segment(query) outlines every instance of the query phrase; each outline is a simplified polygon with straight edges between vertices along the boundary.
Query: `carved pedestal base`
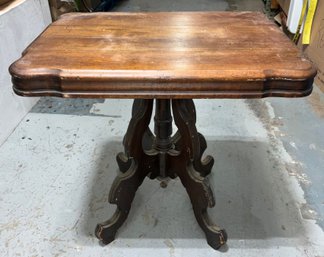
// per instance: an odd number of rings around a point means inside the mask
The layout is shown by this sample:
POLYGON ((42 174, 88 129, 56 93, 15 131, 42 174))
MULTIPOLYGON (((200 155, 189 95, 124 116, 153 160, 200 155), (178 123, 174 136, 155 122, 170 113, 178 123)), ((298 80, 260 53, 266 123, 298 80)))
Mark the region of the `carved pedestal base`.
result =
POLYGON ((126 134, 123 141, 126 152, 117 154, 117 161, 121 172, 116 178, 111 188, 109 196, 109 202, 117 205, 117 209, 112 218, 105 222, 97 225, 95 233, 98 238, 106 245, 115 239, 116 232, 126 219, 130 210, 133 199, 137 189, 142 183, 146 176, 152 179, 159 177, 163 179, 179 177, 183 185, 186 189, 191 201, 196 219, 206 235, 207 241, 210 246, 216 249, 226 243, 227 237, 226 232, 212 223, 208 216, 207 208, 215 205, 214 197, 206 177, 211 171, 214 161, 212 157, 208 156, 201 161, 202 155, 207 146, 204 137, 197 132, 195 124, 196 120, 195 107, 192 100, 172 100, 172 109, 175 123, 178 128, 178 132, 172 137, 172 119, 170 107, 171 100, 156 100, 155 127, 155 137, 149 129, 149 125, 151 117, 153 105, 153 100, 134 100, 131 120, 126 134))

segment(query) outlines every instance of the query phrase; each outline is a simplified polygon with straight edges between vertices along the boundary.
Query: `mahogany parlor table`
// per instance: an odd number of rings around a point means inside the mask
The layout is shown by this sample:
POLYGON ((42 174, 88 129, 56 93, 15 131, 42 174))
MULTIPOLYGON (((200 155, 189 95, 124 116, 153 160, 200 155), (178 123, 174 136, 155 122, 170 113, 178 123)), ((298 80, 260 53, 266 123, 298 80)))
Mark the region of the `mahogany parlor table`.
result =
POLYGON ((69 98, 134 98, 132 116, 124 140, 125 152, 116 155, 120 171, 111 188, 108 202, 118 205, 115 214, 107 221, 97 225, 95 234, 103 243, 107 244, 114 240, 116 232, 127 218, 136 191, 146 177, 167 179, 179 177, 190 198, 196 219, 205 233, 209 245, 216 249, 226 242, 227 236, 225 231, 212 223, 207 214, 207 208, 215 205, 213 194, 207 180, 214 162, 211 156, 201 159, 206 146, 205 138, 195 129, 196 116, 193 98, 257 98, 273 96, 284 97, 300 97, 309 95, 312 90, 313 79, 316 73, 310 62, 302 58, 299 51, 279 29, 261 13, 253 12, 176 12, 172 13, 98 13, 84 14, 78 13, 65 15, 48 27, 23 53, 22 57, 10 66, 14 92, 21 96, 55 96, 69 98), (150 131, 149 127, 153 106, 155 100, 154 134, 150 131), (178 130, 172 137, 172 122, 173 118, 178 130))

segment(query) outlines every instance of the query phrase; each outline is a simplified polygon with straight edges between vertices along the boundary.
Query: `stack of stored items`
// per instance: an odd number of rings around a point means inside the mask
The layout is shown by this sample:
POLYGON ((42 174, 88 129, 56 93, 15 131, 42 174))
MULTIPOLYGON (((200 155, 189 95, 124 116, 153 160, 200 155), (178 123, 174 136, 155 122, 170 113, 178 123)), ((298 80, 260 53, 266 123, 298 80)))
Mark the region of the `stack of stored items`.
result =
MULTIPOLYGON (((114 7, 116 0, 49 0, 50 7, 51 9, 51 13, 53 21, 58 19, 61 14, 77 11, 84 12, 105 12, 110 10, 114 7)), ((9 1, 7 0, 0 0, 1 1, 9 1)))
POLYGON ((324 1, 312 0, 297 1, 295 0, 273 0, 277 2, 280 8, 280 22, 283 29, 299 47, 303 51, 304 55, 314 63, 318 71, 315 82, 324 93, 324 1))

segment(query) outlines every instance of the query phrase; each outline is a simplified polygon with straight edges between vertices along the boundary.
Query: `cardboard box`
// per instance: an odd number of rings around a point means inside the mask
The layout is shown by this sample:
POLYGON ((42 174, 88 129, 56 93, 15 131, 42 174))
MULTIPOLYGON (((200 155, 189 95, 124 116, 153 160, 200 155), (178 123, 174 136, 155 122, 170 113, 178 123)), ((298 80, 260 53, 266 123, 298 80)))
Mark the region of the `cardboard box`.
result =
POLYGON ((306 46, 302 46, 303 51, 305 56, 314 64, 318 71, 315 81, 316 85, 320 88, 323 93, 324 91, 324 1, 318 1, 318 3, 312 26, 311 37, 310 45, 306 46))
POLYGON ((52 18, 53 22, 54 21, 58 19, 61 14, 62 16, 62 14, 76 11, 76 7, 73 1, 69 0, 64 0, 66 1, 60 0, 49 0, 50 9, 52 18))
POLYGON ((271 6, 270 4, 271 9, 278 9, 279 8, 279 4, 277 0, 271 0, 271 6))
POLYGON ((277 0, 277 1, 281 8, 284 12, 286 15, 287 17, 288 13, 290 4, 290 0, 277 0))

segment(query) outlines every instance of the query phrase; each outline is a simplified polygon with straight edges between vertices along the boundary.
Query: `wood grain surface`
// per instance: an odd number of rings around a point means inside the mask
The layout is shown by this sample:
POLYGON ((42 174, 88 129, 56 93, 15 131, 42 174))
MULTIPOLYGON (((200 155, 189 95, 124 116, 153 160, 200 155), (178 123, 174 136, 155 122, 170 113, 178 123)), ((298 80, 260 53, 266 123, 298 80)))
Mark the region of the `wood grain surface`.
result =
POLYGON ((298 50, 275 24, 267 19, 262 13, 252 12, 170 12, 163 13, 77 13, 64 15, 57 21, 51 24, 24 52, 22 58, 10 66, 14 90, 17 94, 27 96, 40 96, 45 95, 67 97, 130 98, 246 98, 272 96, 295 97, 311 94, 313 79, 316 73, 310 62, 303 58, 298 50))

